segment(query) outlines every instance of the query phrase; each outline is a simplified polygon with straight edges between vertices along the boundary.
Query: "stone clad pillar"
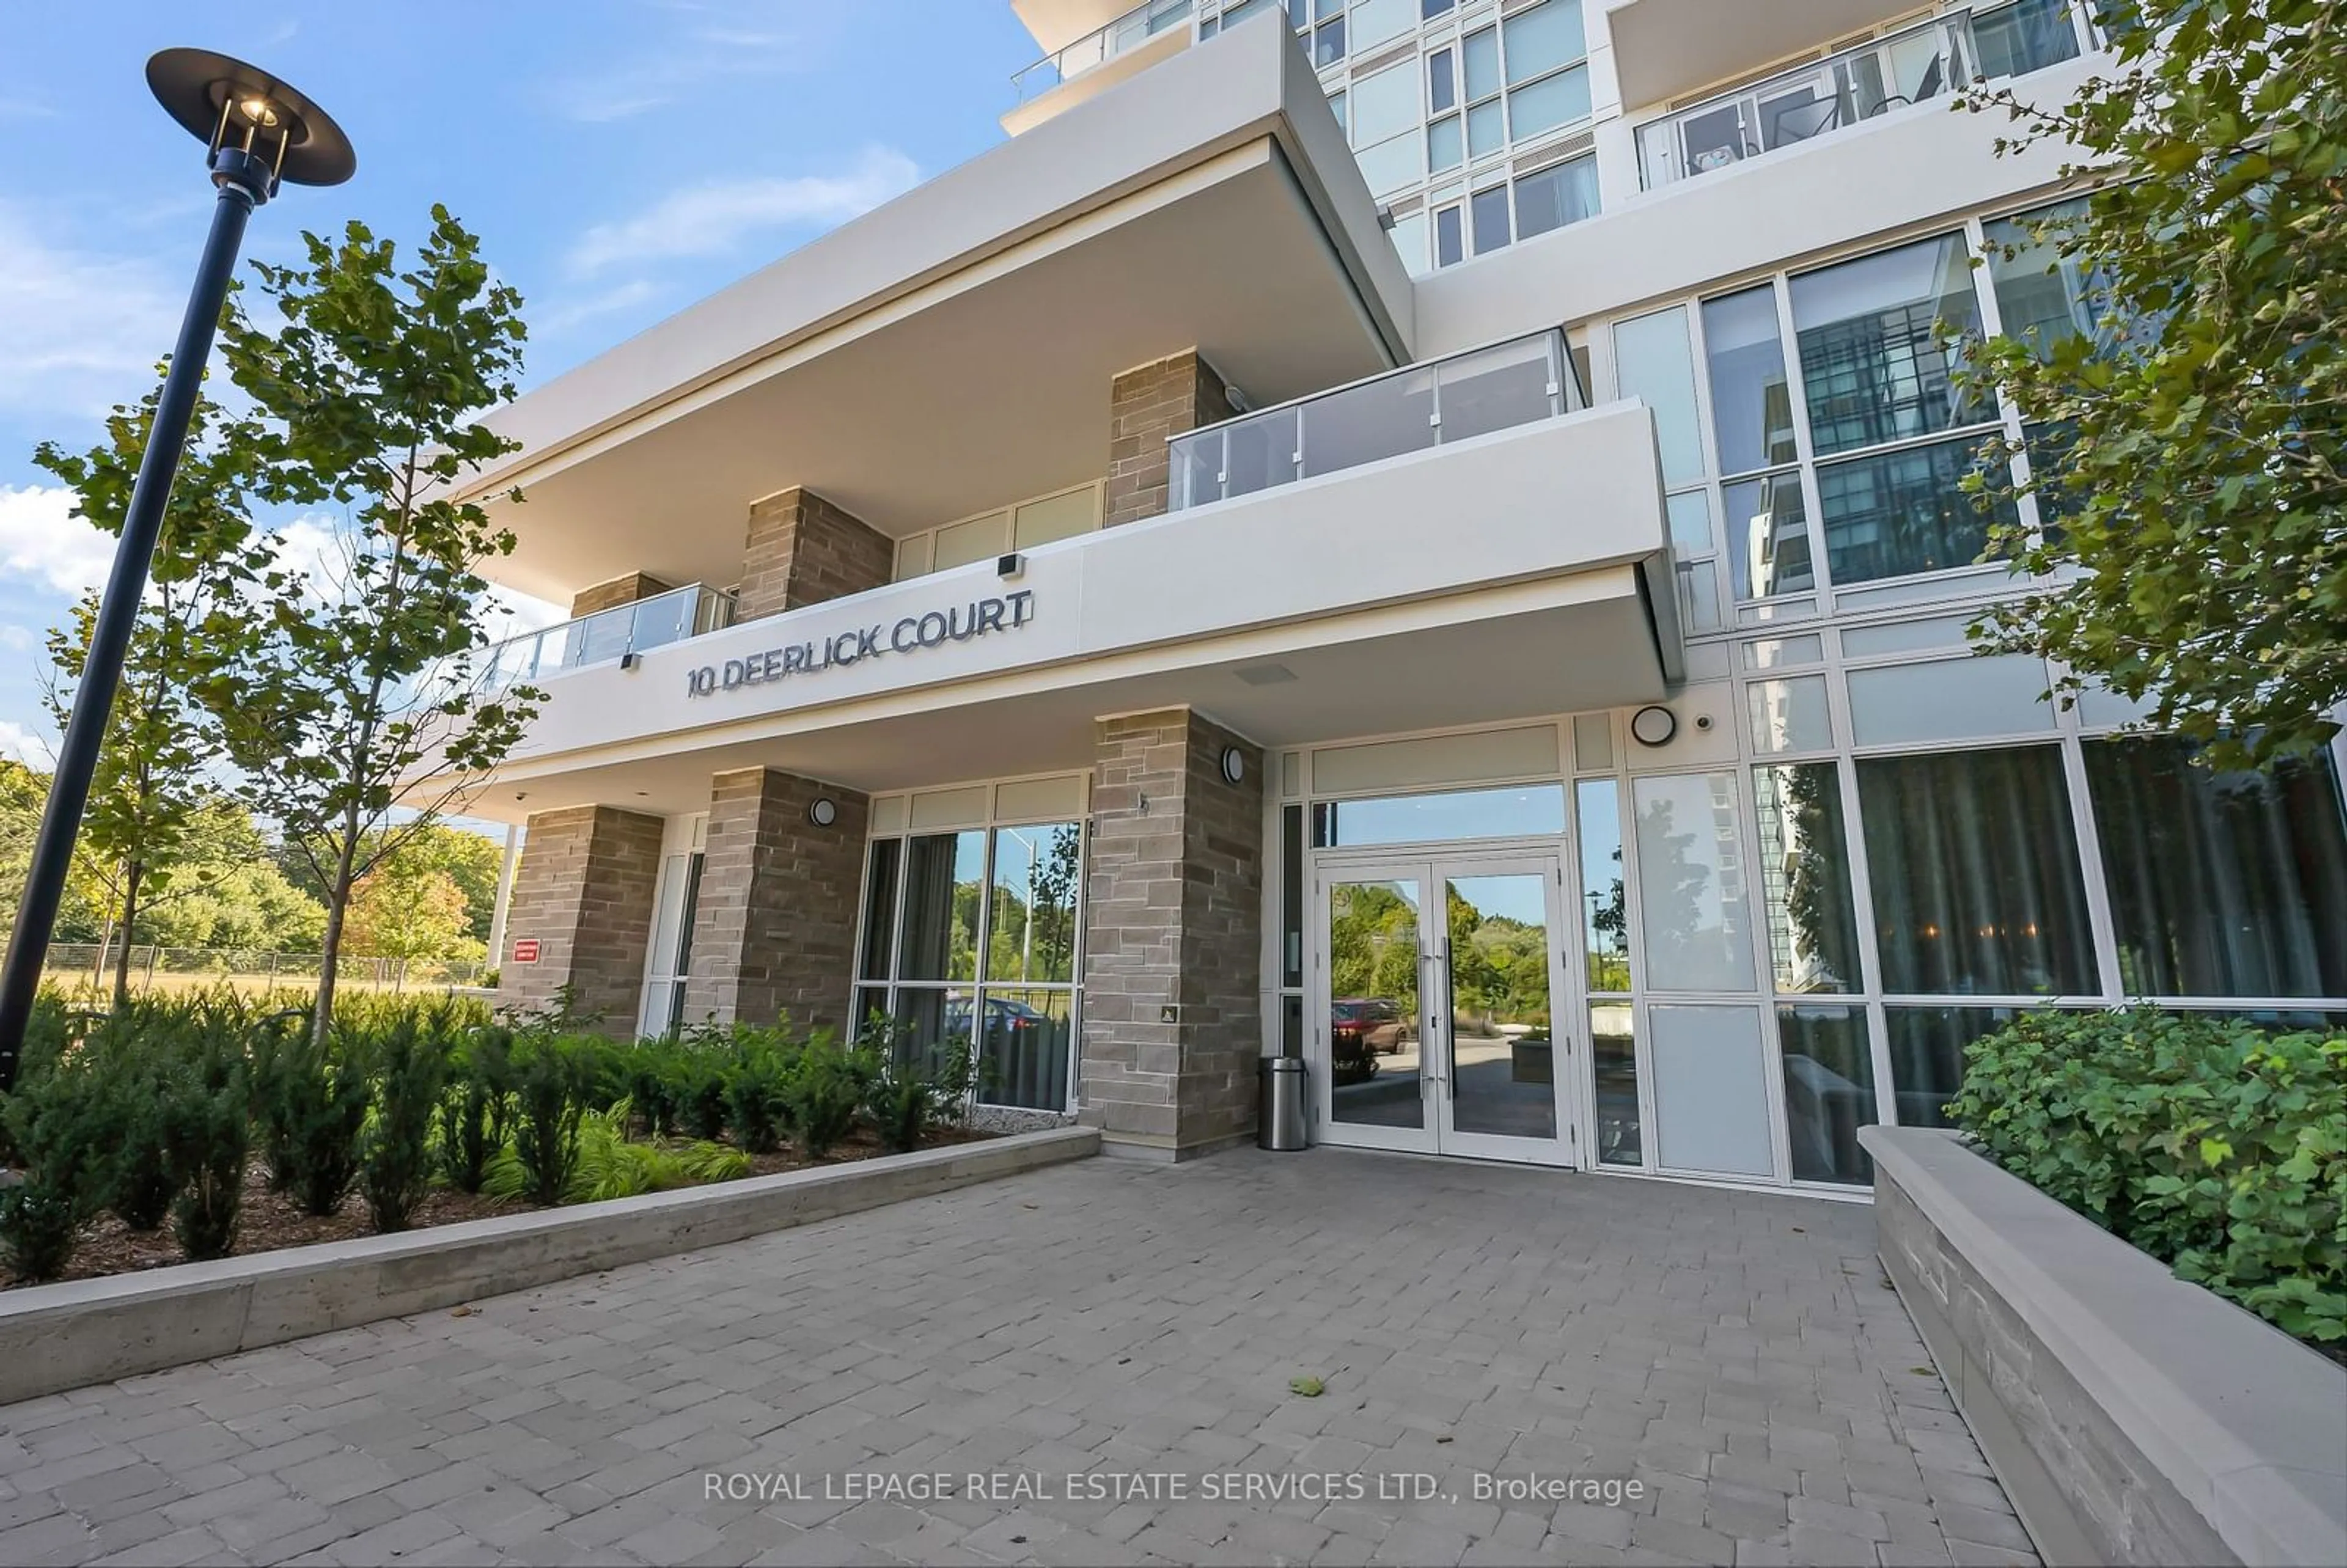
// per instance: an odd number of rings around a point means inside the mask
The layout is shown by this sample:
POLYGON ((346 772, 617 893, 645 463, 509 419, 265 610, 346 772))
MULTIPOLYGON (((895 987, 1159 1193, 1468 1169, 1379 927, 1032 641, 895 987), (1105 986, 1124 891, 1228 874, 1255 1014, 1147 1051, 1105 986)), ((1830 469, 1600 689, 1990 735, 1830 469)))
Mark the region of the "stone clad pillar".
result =
POLYGON ((1169 437, 1234 416, 1225 380, 1194 350, 1117 374, 1112 384, 1110 469, 1106 487, 1103 528, 1160 516, 1169 508, 1169 437))
POLYGON ((1100 721, 1088 860, 1081 1114, 1121 1151, 1175 1161, 1243 1141, 1255 1127, 1261 1030, 1259 982, 1264 855, 1262 754, 1253 744, 1199 714, 1174 710, 1100 721), (1235 785, 1222 774, 1221 755, 1234 745, 1242 753, 1245 776, 1235 785))
POLYGON ((665 823, 659 816, 590 804, 536 814, 528 817, 525 845, 509 899, 504 950, 490 957, 500 968, 499 1003, 534 1011, 550 1007, 567 985, 580 1013, 600 1015, 599 1030, 623 1039, 635 1037, 665 823), (515 943, 536 941, 538 961, 525 964, 511 962, 515 943))
POLYGON ((572 619, 581 618, 603 610, 656 597, 680 586, 639 571, 581 590, 575 595, 569 612, 572 619))
POLYGON ((749 513, 743 574, 735 600, 735 620, 754 620, 871 589, 894 579, 895 542, 812 490, 795 487, 754 502, 749 513))
POLYGON ((794 1024, 847 1033, 868 807, 866 795, 765 767, 719 774, 712 782, 706 850, 696 907, 682 1018, 690 1025, 708 1020, 768 1023, 785 1016, 794 1024), (837 816, 827 827, 814 824, 809 810, 818 797, 834 801, 837 816))

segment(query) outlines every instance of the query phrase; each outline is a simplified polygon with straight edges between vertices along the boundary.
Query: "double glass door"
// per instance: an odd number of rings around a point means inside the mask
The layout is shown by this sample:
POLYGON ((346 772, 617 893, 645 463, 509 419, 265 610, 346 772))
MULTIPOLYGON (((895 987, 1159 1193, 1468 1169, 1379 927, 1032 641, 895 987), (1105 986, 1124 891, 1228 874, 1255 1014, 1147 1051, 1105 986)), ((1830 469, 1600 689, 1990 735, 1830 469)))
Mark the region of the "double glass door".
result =
POLYGON ((1519 854, 1457 859, 1395 856, 1322 861, 1317 868, 1317 1023, 1311 1036, 1322 1142, 1560 1164, 1577 1163, 1576 1071, 1581 1060, 1559 1020, 1577 1016, 1566 996, 1557 856, 1519 854))

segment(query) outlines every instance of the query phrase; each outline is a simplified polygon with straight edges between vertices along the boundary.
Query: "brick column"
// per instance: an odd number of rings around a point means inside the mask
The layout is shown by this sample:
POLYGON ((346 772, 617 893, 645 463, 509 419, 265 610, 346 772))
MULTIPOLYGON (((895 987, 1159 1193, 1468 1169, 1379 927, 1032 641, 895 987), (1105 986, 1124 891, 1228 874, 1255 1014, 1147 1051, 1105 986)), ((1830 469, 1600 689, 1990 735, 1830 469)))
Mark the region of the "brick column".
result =
POLYGON ((1224 379, 1194 350, 1118 374, 1112 384, 1110 470, 1106 487, 1104 528, 1162 515, 1168 507, 1169 437, 1234 416, 1224 379))
POLYGON ((708 1020, 767 1023, 785 1015, 795 1024, 847 1031, 868 807, 866 796, 771 769, 752 768, 718 774, 713 781, 707 846, 693 927, 683 1018, 691 1024, 708 1020), (828 827, 815 825, 807 813, 819 795, 835 801, 838 815, 828 827))
POLYGON ((743 575, 736 597, 735 620, 753 620, 865 591, 893 580, 895 542, 810 489, 794 487, 756 502, 750 509, 743 575))
POLYGON ((1261 753, 1204 716, 1175 710, 1100 722, 1087 885, 1081 1118, 1128 1151, 1174 1160, 1205 1153, 1245 1137, 1255 1126, 1261 1031, 1259 985, 1263 870, 1261 753), (1235 786, 1221 775, 1220 754, 1234 744, 1245 755, 1245 779, 1235 786))
POLYGON ((637 572, 580 590, 574 598, 569 613, 573 620, 606 610, 651 598, 671 590, 678 586, 641 572, 637 572))
POLYGON ((569 985, 579 1011, 600 1015, 600 1031, 620 1038, 635 1037, 665 823, 660 817, 605 806, 583 806, 532 815, 510 897, 505 952, 490 956, 500 966, 499 1003, 532 1010, 552 1006, 561 987, 569 985), (529 965, 510 962, 512 944, 528 938, 539 942, 539 958, 529 965))

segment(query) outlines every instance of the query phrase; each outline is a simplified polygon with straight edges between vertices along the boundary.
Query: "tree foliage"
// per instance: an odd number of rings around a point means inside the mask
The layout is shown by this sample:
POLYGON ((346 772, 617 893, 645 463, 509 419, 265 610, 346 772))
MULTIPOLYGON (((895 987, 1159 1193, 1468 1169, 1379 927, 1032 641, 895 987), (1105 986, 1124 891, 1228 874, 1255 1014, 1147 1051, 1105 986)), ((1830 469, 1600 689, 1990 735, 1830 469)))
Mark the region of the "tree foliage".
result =
POLYGON ((231 375, 263 414, 257 492, 275 503, 344 509, 342 559, 305 569, 280 557, 263 579, 275 598, 255 651, 213 693, 251 806, 282 824, 286 845, 308 863, 327 910, 315 1028, 323 1037, 332 1012, 335 967, 352 894, 363 877, 467 793, 518 741, 536 695, 526 689, 485 695, 474 679, 473 656, 487 641, 477 611, 487 586, 477 569, 515 544, 478 506, 452 497, 453 487, 515 446, 477 417, 514 396, 524 333, 517 292, 494 280, 473 235, 436 205, 430 233, 404 270, 395 246, 354 220, 337 241, 306 234, 302 265, 254 267, 276 320, 264 325, 233 304, 222 335, 231 375), (394 804, 404 798, 418 814, 395 820, 394 804))
MULTIPOLYGON (((94 774, 77 849, 96 884, 109 930, 136 931, 142 906, 164 902, 204 886, 197 848, 200 816, 221 794, 215 764, 221 749, 217 719, 198 698, 248 641, 251 619, 246 600, 265 556, 248 510, 257 427, 200 399, 192 413, 187 446, 169 500, 94 774)), ((136 406, 118 406, 106 422, 106 439, 81 455, 42 443, 33 460, 74 490, 75 515, 111 537, 122 532, 160 394, 159 386, 136 406)), ((77 603, 67 625, 52 632, 48 649, 63 681, 48 693, 53 712, 62 727, 86 669, 99 603, 94 592, 77 603)), ((118 1002, 128 998, 129 941, 125 938, 115 974, 118 1002)))
POLYGON ((2093 281, 2093 327, 1982 343, 1973 374, 2005 389, 2032 434, 2030 479, 2015 487, 2052 504, 2061 527, 2035 538, 2001 526, 1996 547, 2048 584, 1997 611, 1981 630, 1989 646, 2043 653, 2060 661, 2065 694, 2098 682, 2146 705, 2149 724, 2208 743, 2216 765, 2233 766, 2318 747, 2338 728, 2327 715, 2347 694, 2347 347, 2337 328, 2347 316, 2347 0, 2105 0, 2098 9, 2116 62, 2060 108, 2035 106, 2012 90, 1974 89, 1965 105, 2010 117, 2000 151, 2048 140, 2067 146, 2072 184, 2093 189, 2041 238, 2093 281))

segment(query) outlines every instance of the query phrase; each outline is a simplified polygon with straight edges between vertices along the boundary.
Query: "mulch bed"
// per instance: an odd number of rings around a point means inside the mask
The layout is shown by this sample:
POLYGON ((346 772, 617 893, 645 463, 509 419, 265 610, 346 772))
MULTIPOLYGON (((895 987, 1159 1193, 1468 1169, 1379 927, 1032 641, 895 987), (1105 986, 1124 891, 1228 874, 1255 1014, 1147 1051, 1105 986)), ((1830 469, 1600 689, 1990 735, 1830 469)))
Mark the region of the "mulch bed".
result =
MULTIPOLYGON (((236 1256, 353 1238, 373 1234, 364 1197, 354 1190, 333 1216, 310 1215, 289 1197, 268 1190, 264 1167, 256 1160, 247 1170, 236 1256)), ((86 1225, 64 1279, 77 1280, 142 1271, 185 1262, 168 1220, 156 1232, 136 1233, 109 1213, 86 1225)), ((415 1230, 538 1209, 540 1205, 519 1200, 499 1200, 436 1186, 420 1206, 411 1227, 415 1230)), ((806 1162, 793 1147, 752 1157, 752 1175, 770 1175, 819 1165, 831 1166, 877 1157, 886 1153, 870 1131, 859 1128, 819 1162, 806 1162)), ((995 1135, 950 1126, 932 1130, 923 1142, 924 1149, 986 1141, 995 1135)), ((0 1266, 0 1290, 26 1283, 0 1266)))

